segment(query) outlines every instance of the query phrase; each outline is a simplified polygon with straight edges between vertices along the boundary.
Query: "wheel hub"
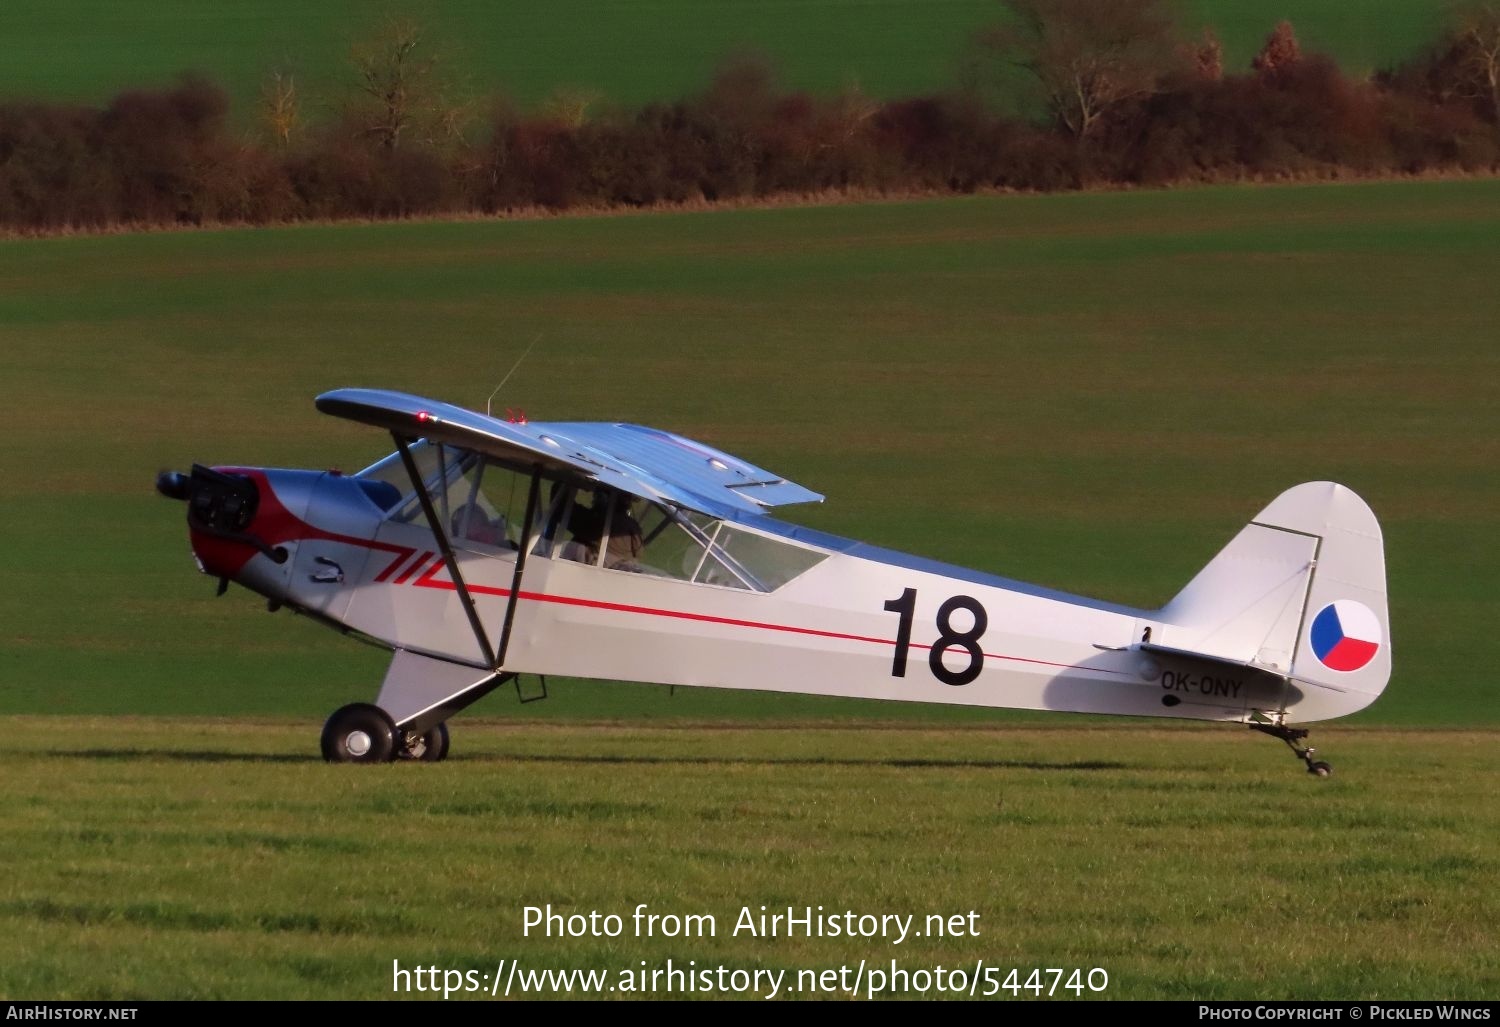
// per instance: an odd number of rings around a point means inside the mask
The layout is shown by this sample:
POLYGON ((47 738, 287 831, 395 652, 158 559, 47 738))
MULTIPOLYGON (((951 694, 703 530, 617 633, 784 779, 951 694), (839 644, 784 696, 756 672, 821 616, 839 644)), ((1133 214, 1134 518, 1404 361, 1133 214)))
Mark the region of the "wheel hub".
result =
POLYGON ((347 735, 345 741, 345 746, 352 756, 359 757, 364 756, 370 751, 372 744, 371 736, 367 732, 360 730, 356 730, 347 735))

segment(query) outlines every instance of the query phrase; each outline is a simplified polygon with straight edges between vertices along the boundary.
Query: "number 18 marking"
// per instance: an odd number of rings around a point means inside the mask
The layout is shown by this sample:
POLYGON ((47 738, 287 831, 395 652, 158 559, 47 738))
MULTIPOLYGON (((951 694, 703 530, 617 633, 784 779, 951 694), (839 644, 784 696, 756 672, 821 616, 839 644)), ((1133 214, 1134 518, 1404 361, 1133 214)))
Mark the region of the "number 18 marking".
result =
MULTIPOLYGON (((946 600, 939 608, 936 620, 939 635, 930 649, 928 661, 931 672, 939 680, 951 686, 962 686, 974 681, 982 671, 985 655, 977 643, 987 628, 987 612, 974 597, 959 595, 946 600), (943 656, 950 649, 961 649, 968 653, 970 661, 968 666, 958 671, 949 670, 943 663, 943 656), (966 631, 954 631, 951 622, 952 613, 963 609, 973 617, 973 625, 966 631)), ((915 588, 906 588, 898 598, 884 602, 884 610, 900 614, 892 668, 892 677, 905 676, 917 595, 915 588)))

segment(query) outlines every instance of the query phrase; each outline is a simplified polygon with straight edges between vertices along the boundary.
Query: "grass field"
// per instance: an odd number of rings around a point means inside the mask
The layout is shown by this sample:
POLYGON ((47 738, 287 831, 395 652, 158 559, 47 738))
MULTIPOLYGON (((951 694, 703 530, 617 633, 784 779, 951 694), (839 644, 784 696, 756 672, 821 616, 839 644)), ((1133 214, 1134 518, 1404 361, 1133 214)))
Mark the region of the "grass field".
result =
MULTIPOLYGON (((499 400, 541 419, 629 419, 697 436, 826 492, 829 503, 791 514, 820 528, 1085 594, 1146 606, 1165 602, 1266 501, 1299 480, 1338 479, 1362 493, 1383 520, 1388 550, 1395 680, 1363 721, 1393 724, 1494 724, 1493 640, 1500 562, 1493 538, 1500 506, 1500 383, 1494 326, 1500 322, 1500 182, 1480 181, 1030 197, 542 221, 356 225, 0 242, 0 397, 11 420, 0 444, 5 581, 0 600, 0 710, 10 713, 264 714, 304 717, 308 732, 335 706, 374 694, 383 657, 285 613, 270 616, 243 590, 216 601, 188 559, 181 509, 150 491, 155 471, 200 462, 356 468, 384 454, 380 435, 315 413, 312 396, 343 384, 399 387, 477 406, 538 332, 544 340, 499 400)), ((519 710, 492 696, 480 710, 557 718, 876 717, 992 721, 999 715, 872 703, 562 683, 551 702, 519 710)))
POLYGON ((6 845, 0 848, 0 996, 8 998, 381 998, 392 989, 392 962, 491 972, 499 959, 523 958, 523 968, 637 970, 641 961, 795 971, 898 961, 906 967, 1102 967, 1114 998, 1490 998, 1500 992, 1496 876, 1495 733, 1343 728, 1327 731, 1342 776, 1321 782, 1268 755, 1265 741, 1228 728, 989 729, 983 730, 562 726, 523 731, 497 723, 462 723, 455 757, 444 765, 323 768, 294 727, 273 721, 15 718, 0 753, 6 845), (731 936, 741 905, 871 913, 978 913, 978 937, 880 940, 731 936), (562 912, 629 913, 641 902, 657 913, 713 913, 717 936, 691 940, 522 937, 522 907, 549 903, 562 912))
MULTIPOLYGON (((350 42, 367 34, 383 10, 415 13, 443 52, 459 86, 480 94, 504 93, 533 104, 560 87, 585 87, 623 104, 680 97, 701 87, 718 61, 746 48, 770 55, 793 87, 832 92, 854 82, 880 96, 912 95, 953 84, 964 48, 975 29, 996 19, 996 0, 578 0, 547 4, 499 0, 433 0, 420 6, 335 0, 312 5, 285 0, 237 0, 209 5, 173 0, 152 3, 93 0, 8 0, 0 14, 9 54, 0 69, 0 94, 98 100, 121 88, 166 82, 187 68, 208 72, 225 83, 246 111, 271 67, 288 66, 300 75, 305 95, 332 103, 350 42)), ((1224 38, 1230 67, 1244 67, 1279 18, 1291 18, 1306 47, 1334 54, 1351 72, 1364 73, 1413 55, 1432 37, 1442 7, 1438 0, 1370 0, 1355 5, 1337 0, 1191 0, 1183 5, 1186 25, 1213 24, 1224 38)))

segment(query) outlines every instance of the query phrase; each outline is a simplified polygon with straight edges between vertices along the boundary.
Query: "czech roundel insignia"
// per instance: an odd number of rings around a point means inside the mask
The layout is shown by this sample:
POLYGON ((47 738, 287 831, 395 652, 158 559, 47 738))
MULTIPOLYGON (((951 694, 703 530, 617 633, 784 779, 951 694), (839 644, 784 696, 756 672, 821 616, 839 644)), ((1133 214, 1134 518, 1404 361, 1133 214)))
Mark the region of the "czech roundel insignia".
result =
POLYGON ((1318 660, 1328 668, 1341 672, 1353 672, 1365 667, 1375 656, 1383 641, 1383 632, 1378 618, 1368 607, 1351 600, 1339 600, 1322 608, 1313 620, 1311 628, 1311 646, 1318 660))

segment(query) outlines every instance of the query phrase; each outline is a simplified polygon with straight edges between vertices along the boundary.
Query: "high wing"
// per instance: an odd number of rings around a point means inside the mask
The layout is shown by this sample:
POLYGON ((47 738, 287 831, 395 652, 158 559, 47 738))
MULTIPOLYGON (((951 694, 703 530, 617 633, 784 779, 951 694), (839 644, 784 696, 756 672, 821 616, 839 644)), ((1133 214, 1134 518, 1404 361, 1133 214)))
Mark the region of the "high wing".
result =
POLYGON ((399 436, 453 444, 505 460, 578 473, 616 489, 653 500, 664 501, 717 517, 764 513, 768 507, 823 500, 823 496, 707 445, 661 430, 629 424, 601 422, 510 422, 438 401, 393 391, 368 389, 338 389, 317 397, 316 406, 322 412, 389 430, 399 436))

